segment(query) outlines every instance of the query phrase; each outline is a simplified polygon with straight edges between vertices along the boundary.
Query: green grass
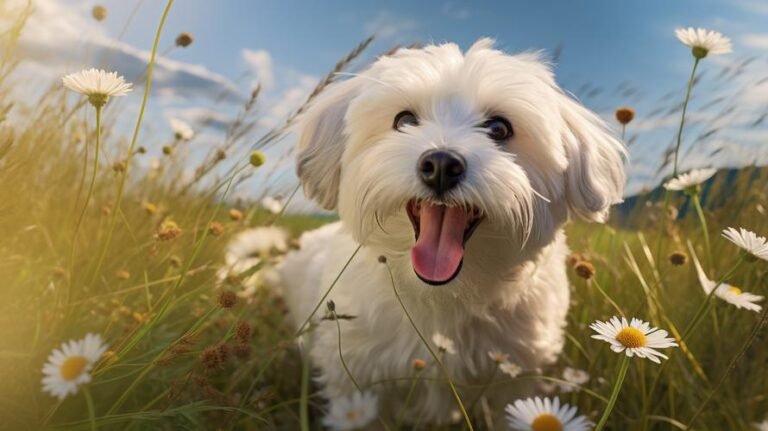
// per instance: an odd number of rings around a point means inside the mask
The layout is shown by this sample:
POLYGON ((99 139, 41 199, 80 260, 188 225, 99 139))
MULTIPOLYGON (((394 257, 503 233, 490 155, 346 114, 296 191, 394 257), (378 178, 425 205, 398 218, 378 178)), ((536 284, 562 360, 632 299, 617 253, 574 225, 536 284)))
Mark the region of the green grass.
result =
MULTIPOLYGON (((111 122, 104 123, 103 158, 98 160, 92 199, 85 205, 95 140, 93 109, 88 104, 76 103, 56 84, 37 101, 0 106, 0 151, 0 339, 0 414, 3 429, 91 429, 92 421, 101 429, 298 429, 301 415, 302 361, 295 346, 294 332, 285 323, 286 306, 280 296, 262 287, 248 300, 226 309, 219 306, 218 295, 224 290, 239 291, 244 277, 220 281, 216 271, 223 265, 225 245, 235 234, 248 228, 273 224, 284 228, 292 238, 330 221, 333 217, 267 214, 254 202, 237 203, 246 218, 233 221, 224 194, 228 179, 202 181, 188 190, 180 187, 177 167, 189 161, 166 156, 159 171, 130 168, 119 208, 114 206, 124 172, 113 171, 113 162, 125 159, 129 141, 115 133, 111 122), (89 389, 93 399, 93 419, 83 390, 61 402, 41 391, 41 369, 52 349, 89 332, 102 334, 111 351, 95 368, 89 389), (164 220, 176 221, 182 234, 164 242, 155 237, 164 220), (207 233, 210 221, 222 223, 224 232, 216 237, 207 233), (227 349, 226 359, 212 368, 214 349, 227 349), (252 329, 245 343, 235 334, 243 322, 252 329), (148 202, 159 208, 152 214, 144 208, 148 202)), ((713 263, 706 262, 701 227, 692 211, 683 219, 665 222, 659 207, 638 206, 631 229, 573 222, 567 229, 571 249, 596 267, 596 278, 586 281, 571 271, 573 295, 565 349, 558 363, 539 374, 525 373, 519 379, 556 382, 565 366, 587 370, 592 378, 580 391, 558 394, 596 422, 605 408, 621 358, 591 336, 588 324, 617 314, 598 286, 629 316, 640 317, 679 336, 705 299, 690 261, 678 267, 667 260, 674 251, 686 252, 689 240, 713 279, 723 276, 740 256, 737 249, 718 234, 725 226, 743 226, 759 233, 768 233, 768 222, 756 205, 768 206, 763 179, 749 184, 749 169, 735 183, 726 207, 705 211, 712 240, 713 263)), ((670 357, 661 367, 645 360, 632 360, 615 408, 608 420, 608 430, 680 429, 703 407, 693 430, 745 429, 768 414, 768 345, 765 332, 757 329, 763 315, 738 309, 715 298, 712 307, 682 348, 666 350, 670 357), (754 331, 754 344, 746 345, 754 331)), ((7 100, 14 83, 9 74, 24 54, 14 51, 16 32, 3 32, 0 71, 0 100, 7 100)), ((727 281, 747 291, 765 295, 768 264, 761 261, 744 265, 727 281)), ((326 404, 312 389, 306 397, 309 427, 317 429, 326 404)), ((233 142, 232 153, 246 155, 234 160, 246 175, 256 168, 246 165, 250 142, 233 142)), ((112 102, 105 107, 105 119, 124 114, 112 102)), ((269 143, 284 131, 280 127, 255 141, 269 143)), ((516 384, 500 375, 491 385, 516 384)), ((474 418, 476 430, 484 428, 482 418, 474 418)), ((355 57, 341 61, 339 70, 355 57)))

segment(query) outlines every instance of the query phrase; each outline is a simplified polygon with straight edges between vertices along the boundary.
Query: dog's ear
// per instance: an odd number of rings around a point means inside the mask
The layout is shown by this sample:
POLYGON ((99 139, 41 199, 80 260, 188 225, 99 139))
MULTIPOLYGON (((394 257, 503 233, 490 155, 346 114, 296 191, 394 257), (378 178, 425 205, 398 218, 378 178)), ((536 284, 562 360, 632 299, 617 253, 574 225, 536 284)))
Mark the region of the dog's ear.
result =
POLYGON ((297 164, 297 174, 302 184, 306 196, 314 200, 325 209, 332 210, 336 208, 341 170, 341 160, 346 144, 345 117, 349 103, 359 93, 359 79, 353 78, 348 80, 332 84, 322 92, 311 104, 300 120, 301 133, 298 145, 297 164))
POLYGON ((624 145, 611 134, 602 120, 565 93, 560 92, 561 102, 560 107, 563 124, 562 138, 568 160, 566 175, 565 194, 571 212, 588 221, 603 222, 607 219, 610 205, 622 202, 625 179, 624 162, 626 151, 624 145))

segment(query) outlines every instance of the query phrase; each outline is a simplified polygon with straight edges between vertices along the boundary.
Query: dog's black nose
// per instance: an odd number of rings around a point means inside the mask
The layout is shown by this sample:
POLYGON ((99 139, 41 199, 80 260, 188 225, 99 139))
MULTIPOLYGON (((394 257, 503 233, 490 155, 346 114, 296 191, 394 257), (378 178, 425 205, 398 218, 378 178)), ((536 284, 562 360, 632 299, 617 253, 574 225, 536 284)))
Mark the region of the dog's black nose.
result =
POLYGON ((418 174, 423 183, 440 195, 454 187, 461 181, 465 174, 466 168, 466 163, 464 158, 459 154, 450 150, 430 150, 422 154, 417 165, 418 174))

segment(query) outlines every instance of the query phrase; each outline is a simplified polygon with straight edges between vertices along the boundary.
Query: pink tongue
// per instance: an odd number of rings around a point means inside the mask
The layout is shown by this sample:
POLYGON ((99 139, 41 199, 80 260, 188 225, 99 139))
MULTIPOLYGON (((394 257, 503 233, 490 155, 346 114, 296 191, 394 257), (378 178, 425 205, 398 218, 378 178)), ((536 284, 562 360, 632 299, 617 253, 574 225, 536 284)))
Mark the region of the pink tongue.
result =
POLYGON ((420 277, 429 281, 440 282, 446 282, 456 273, 464 255, 463 238, 468 219, 466 210, 460 208, 422 203, 419 216, 420 220, 419 236, 415 245, 411 250, 411 257, 413 268, 420 277))

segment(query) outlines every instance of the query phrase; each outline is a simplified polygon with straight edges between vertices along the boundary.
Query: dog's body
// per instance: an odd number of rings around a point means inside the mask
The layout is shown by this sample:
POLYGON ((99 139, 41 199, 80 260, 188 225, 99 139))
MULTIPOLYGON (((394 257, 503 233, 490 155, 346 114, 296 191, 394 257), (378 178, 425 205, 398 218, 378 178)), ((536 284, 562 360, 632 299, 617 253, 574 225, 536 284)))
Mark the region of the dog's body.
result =
MULTIPOLYGON (((344 359, 357 383, 378 392, 382 414, 393 417, 401 408, 414 373, 413 360, 422 358, 428 365, 406 408, 407 421, 448 422, 457 404, 394 294, 396 289, 416 325, 428 341, 438 332, 454 341, 456 351, 441 354, 450 375, 458 384, 476 386, 459 391, 466 404, 471 404, 498 367, 489 356, 490 350, 509 354, 509 361, 529 371, 555 360, 562 347, 569 292, 565 269, 566 248, 562 227, 572 213, 593 221, 604 221, 610 204, 620 200, 624 178, 621 144, 606 132, 601 121, 558 89, 548 68, 534 55, 507 56, 493 49, 489 40, 480 41, 464 54, 453 44, 401 50, 378 61, 358 76, 327 88, 305 114, 297 168, 307 194, 328 209, 338 209, 341 222, 303 234, 300 250, 288 255, 276 272, 296 325, 301 326, 349 260, 330 295, 338 313, 355 317, 339 321, 344 359)), ((337 322, 321 321, 306 340, 324 395, 331 399, 351 394, 356 388, 339 360, 337 322)), ((493 385, 484 395, 498 407, 531 390, 530 383, 493 385)))

